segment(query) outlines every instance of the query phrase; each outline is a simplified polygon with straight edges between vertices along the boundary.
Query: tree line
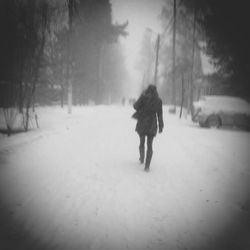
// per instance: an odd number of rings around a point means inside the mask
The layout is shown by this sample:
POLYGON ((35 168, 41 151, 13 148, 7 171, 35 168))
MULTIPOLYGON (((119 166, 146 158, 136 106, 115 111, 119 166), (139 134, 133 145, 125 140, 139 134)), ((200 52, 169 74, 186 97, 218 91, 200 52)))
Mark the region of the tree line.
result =
POLYGON ((18 112, 23 114, 25 130, 28 130, 29 124, 30 109, 37 104, 50 104, 55 101, 63 106, 67 100, 71 101, 70 105, 75 104, 98 103, 96 104, 116 102, 121 99, 128 75, 125 65, 121 46, 118 40, 119 36, 127 36, 126 27, 129 23, 119 24, 112 24, 112 7, 109 0, 67 0, 63 1, 55 0, 1 0, 0 5, 0 27, 2 38, 0 42, 0 106, 4 112, 8 130, 10 130, 14 119, 18 112))
POLYGON ((217 70, 216 75, 212 76, 216 83, 219 78, 220 85, 226 93, 243 97, 249 99, 250 92, 249 85, 249 62, 250 50, 249 46, 250 38, 248 31, 249 16, 248 11, 248 4, 245 0, 240 2, 221 0, 222 1, 210 0, 193 0, 191 1, 183 0, 183 6, 186 7, 188 13, 197 12, 197 19, 196 17, 197 26, 202 30, 205 42, 204 51, 213 59, 213 63, 217 70))
MULTIPOLYGON (((165 103, 176 105, 183 105, 191 111, 191 106, 192 102, 198 99, 201 94, 222 94, 239 96, 249 100, 249 51, 250 53, 249 45, 248 24, 247 3, 243 2, 238 3, 224 0, 220 1, 212 0, 173 0, 166 1, 160 16, 164 32, 161 34, 160 59, 160 70, 158 87, 165 103), (204 54, 211 58, 210 63, 213 65, 214 71, 204 75, 201 54, 204 54)), ((138 64, 138 68, 148 81, 153 81, 153 75, 154 67, 156 36, 152 31, 146 30, 143 38, 141 54, 138 64), (151 71, 147 70, 148 65, 151 71)))
POLYGON ((174 1, 166 1, 164 6, 160 15, 163 31, 160 35, 159 58, 159 70, 155 69, 156 65, 157 45, 157 35, 151 29, 147 29, 144 34, 142 41, 142 45, 140 53, 140 58, 137 65, 138 70, 142 73, 143 77, 142 81, 144 85, 148 82, 154 83, 155 76, 155 72, 159 72, 157 78, 158 78, 157 85, 164 103, 172 105, 175 113, 175 106, 179 106, 183 105, 190 110, 193 100, 198 98, 200 89, 194 87, 192 83, 197 84, 200 80, 202 76, 202 70, 200 50, 199 40, 201 36, 200 32, 194 26, 194 15, 188 12, 185 6, 180 3, 182 2, 177 1, 174 9, 174 1))

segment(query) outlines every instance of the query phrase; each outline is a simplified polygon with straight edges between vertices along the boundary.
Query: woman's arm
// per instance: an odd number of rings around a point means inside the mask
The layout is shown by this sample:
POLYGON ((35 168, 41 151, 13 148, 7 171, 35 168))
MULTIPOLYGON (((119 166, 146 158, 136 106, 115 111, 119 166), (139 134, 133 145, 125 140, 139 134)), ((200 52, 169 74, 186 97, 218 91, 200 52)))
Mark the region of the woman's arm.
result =
POLYGON ((164 127, 163 116, 162 106, 162 102, 160 99, 159 103, 159 107, 157 111, 158 122, 159 128, 159 133, 161 133, 164 127))

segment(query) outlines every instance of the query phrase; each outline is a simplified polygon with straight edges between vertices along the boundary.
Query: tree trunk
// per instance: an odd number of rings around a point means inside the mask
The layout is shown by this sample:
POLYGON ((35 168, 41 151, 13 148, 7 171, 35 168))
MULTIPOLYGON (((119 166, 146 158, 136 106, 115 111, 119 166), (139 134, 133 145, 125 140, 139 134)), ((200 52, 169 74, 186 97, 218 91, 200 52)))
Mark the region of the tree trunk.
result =
POLYGON ((64 104, 64 88, 65 87, 61 86, 61 94, 60 98, 61 104, 61 108, 63 108, 64 104))
POLYGON ((98 62, 97 71, 97 77, 96 94, 96 102, 97 104, 101 104, 102 100, 101 95, 101 90, 103 82, 102 79, 103 81, 103 45, 99 45, 100 47, 98 49, 98 55, 97 64, 98 62))
POLYGON ((193 33, 192 50, 192 63, 191 67, 190 82, 190 98, 189 105, 188 109, 190 113, 191 110, 191 114, 193 117, 193 107, 192 109, 193 101, 193 94, 194 90, 193 77, 194 69, 195 53, 195 41, 196 25, 196 3, 194 6, 194 11, 193 28, 193 33))
POLYGON ((182 87, 181 102, 180 115, 180 119, 182 117, 182 113, 184 101, 184 76, 182 72, 182 87))
POLYGON ((71 76, 71 66, 72 60, 71 55, 72 57, 71 50, 71 44, 70 40, 72 33, 72 28, 73 10, 73 5, 74 0, 68 0, 68 21, 69 29, 67 39, 67 66, 66 75, 68 90, 68 114, 71 114, 72 112, 72 82, 70 78, 71 76))
POLYGON ((45 45, 46 34, 44 33, 46 32, 45 27, 42 34, 42 39, 40 49, 37 55, 36 61, 36 65, 34 69, 34 73, 30 93, 27 94, 26 112, 25 123, 25 131, 28 131, 29 127, 29 112, 31 105, 33 99, 35 94, 36 88, 37 83, 39 75, 39 71, 41 64, 43 54, 45 45))
POLYGON ((172 59, 172 104, 174 109, 173 112, 174 114, 176 111, 176 94, 175 77, 175 55, 176 37, 176 0, 174 0, 173 13, 173 41, 172 59))
MULTIPOLYGON (((24 63, 23 54, 21 51, 19 57, 20 55, 19 61, 20 63, 19 68, 20 66, 19 85, 19 100, 18 105, 19 113, 22 113, 23 111, 23 103, 24 99, 23 88, 23 79, 24 63)), ((23 50, 23 47, 22 48, 23 50)))
POLYGON ((68 81, 68 114, 72 114, 72 82, 70 78, 68 81))
POLYGON ((19 84, 19 104, 18 105, 19 113, 22 113, 23 111, 23 92, 22 83, 22 79, 20 79, 19 84))
POLYGON ((35 112, 35 105, 36 97, 36 93, 35 90, 32 98, 32 111, 35 112))

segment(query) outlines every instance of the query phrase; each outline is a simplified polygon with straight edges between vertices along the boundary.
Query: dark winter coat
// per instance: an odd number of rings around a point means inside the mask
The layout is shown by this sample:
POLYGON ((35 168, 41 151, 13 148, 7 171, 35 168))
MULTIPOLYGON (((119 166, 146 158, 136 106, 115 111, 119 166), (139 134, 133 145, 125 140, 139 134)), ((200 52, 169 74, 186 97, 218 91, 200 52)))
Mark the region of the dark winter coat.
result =
POLYGON ((162 112, 162 102, 160 98, 159 97, 151 96, 153 95, 143 93, 139 98, 134 104, 134 108, 136 111, 137 116, 137 120, 136 131, 137 131, 139 135, 148 135, 155 136, 157 132, 157 124, 158 122, 159 131, 162 131, 164 125, 163 121, 162 112))

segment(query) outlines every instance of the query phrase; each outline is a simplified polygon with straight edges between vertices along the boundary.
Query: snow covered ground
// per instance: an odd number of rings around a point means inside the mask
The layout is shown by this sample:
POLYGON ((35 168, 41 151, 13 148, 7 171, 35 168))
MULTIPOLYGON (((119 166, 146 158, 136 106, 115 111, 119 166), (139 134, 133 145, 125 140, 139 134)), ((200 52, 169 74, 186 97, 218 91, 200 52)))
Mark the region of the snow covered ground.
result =
POLYGON ((153 250, 198 249, 250 249, 250 204, 249 200, 250 162, 250 132, 218 129, 202 129, 188 119, 181 119, 164 111, 165 127, 163 133, 158 135, 154 141, 154 153, 149 174, 143 171, 143 166, 139 164, 138 145, 139 139, 134 130, 136 121, 130 118, 133 112, 130 106, 99 106, 97 107, 74 107, 72 115, 67 115, 65 110, 58 108, 39 108, 38 112, 40 129, 8 137, 0 135, 0 190, 1 194, 0 209, 2 222, 0 244, 7 247, 0 249, 36 249, 81 250, 90 249, 94 250, 147 249, 153 250))

